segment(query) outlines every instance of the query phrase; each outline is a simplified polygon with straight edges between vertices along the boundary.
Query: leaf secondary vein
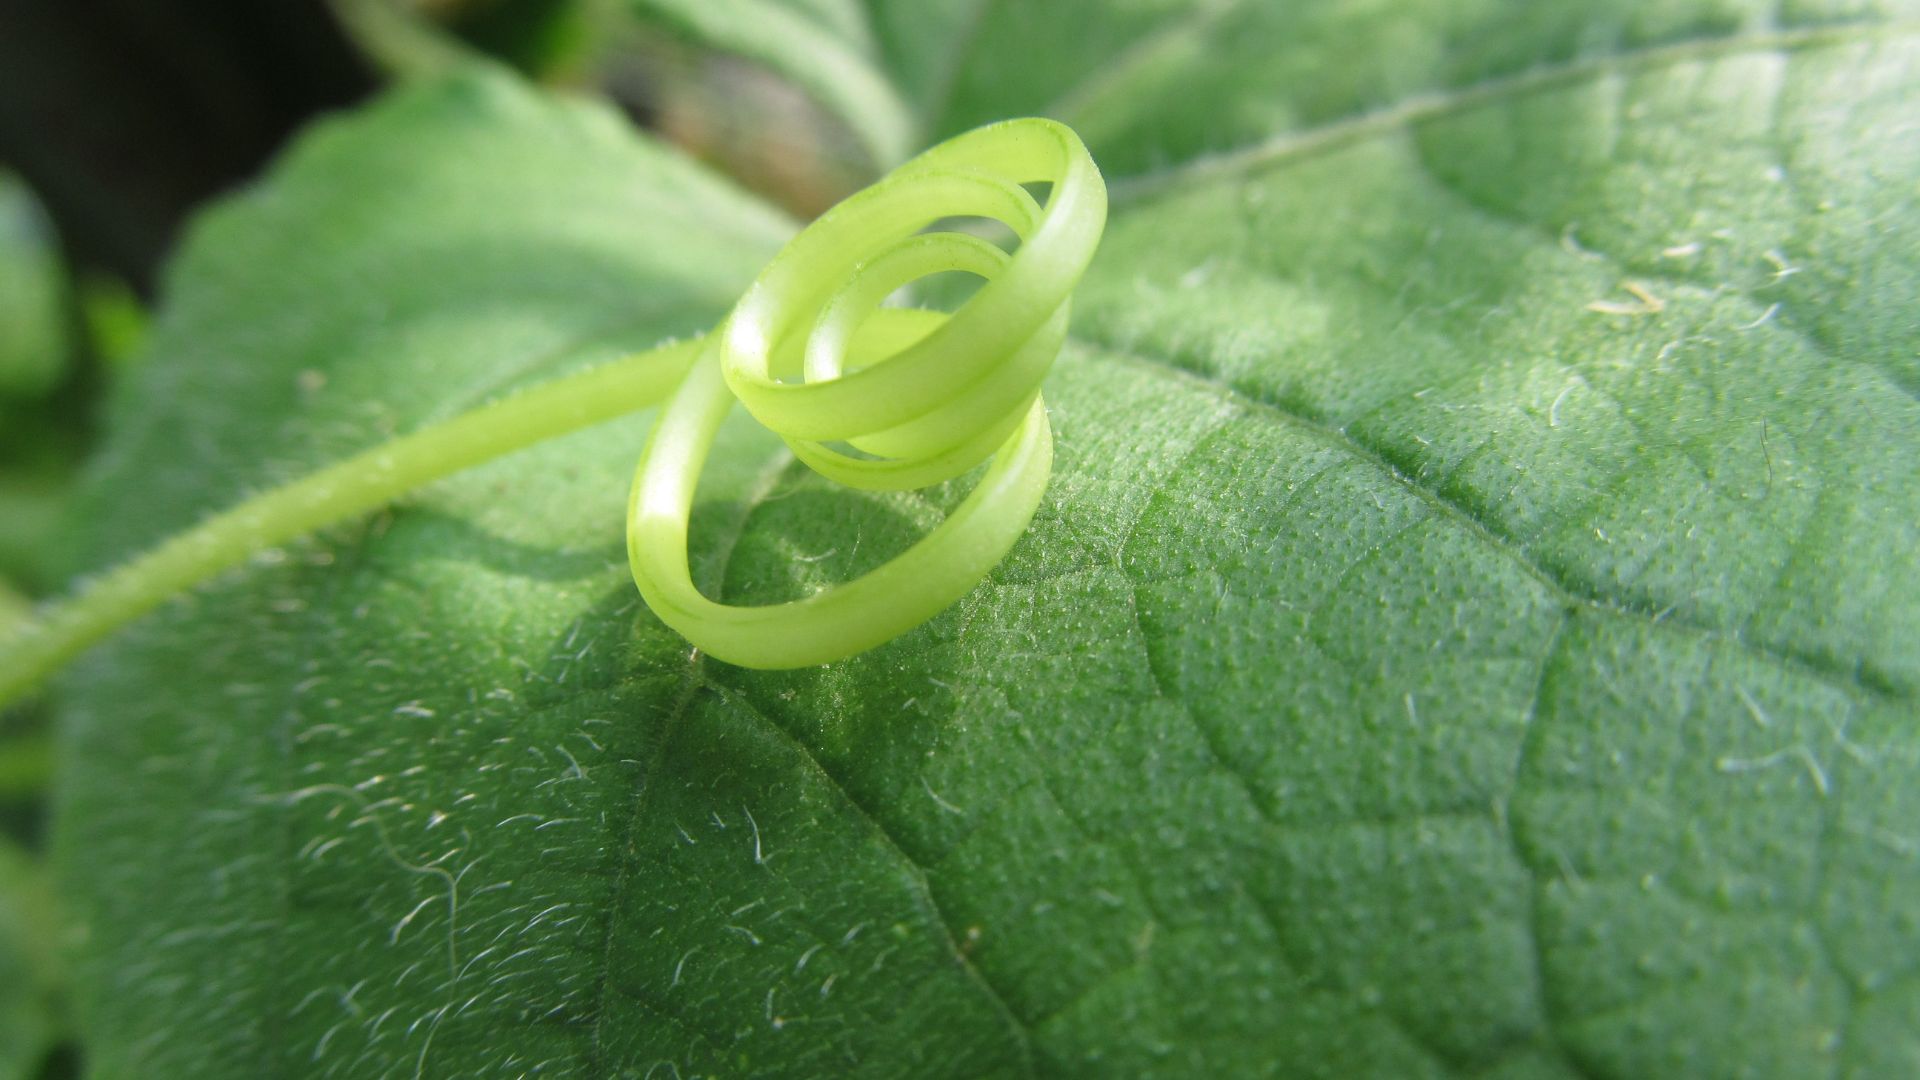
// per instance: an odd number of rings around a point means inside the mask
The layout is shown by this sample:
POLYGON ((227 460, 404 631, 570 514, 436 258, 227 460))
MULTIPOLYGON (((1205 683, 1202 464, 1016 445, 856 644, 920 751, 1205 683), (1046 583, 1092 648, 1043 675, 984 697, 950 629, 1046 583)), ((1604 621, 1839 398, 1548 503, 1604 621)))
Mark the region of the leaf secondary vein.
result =
POLYGON ((1900 688, 1867 679, 1861 671, 1847 672, 1821 657, 1781 646, 1752 641, 1735 632, 1677 616, 1663 615, 1632 606, 1617 599, 1583 591, 1531 557, 1514 541, 1494 531, 1464 506, 1399 469, 1380 452, 1348 432, 1299 413, 1279 403, 1251 395, 1174 360, 1098 340, 1079 338, 1080 347, 1184 381, 1278 417, 1364 460, 1427 504, 1430 508, 1508 560, 1544 587, 1559 601, 1614 616, 1643 619, 1727 641, 1774 662, 1805 673, 1844 692, 1890 702, 1911 703, 1912 695, 1900 688))

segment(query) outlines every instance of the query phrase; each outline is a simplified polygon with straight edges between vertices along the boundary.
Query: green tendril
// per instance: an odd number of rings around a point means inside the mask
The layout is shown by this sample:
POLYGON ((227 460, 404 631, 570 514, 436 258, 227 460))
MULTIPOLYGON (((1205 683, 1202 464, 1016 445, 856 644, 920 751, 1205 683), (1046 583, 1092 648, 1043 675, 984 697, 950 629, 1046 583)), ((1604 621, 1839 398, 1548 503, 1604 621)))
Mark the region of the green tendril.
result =
POLYGON ((17 630, 0 659, 0 705, 15 699, 92 644, 179 593, 247 561, 253 554, 340 520, 373 511, 414 487, 512 451, 667 400, 638 466, 628 512, 628 552, 634 579, 652 611, 702 651, 742 667, 789 668, 832 662, 879 645, 917 626, 966 594, 1000 561, 1031 522, 1052 468, 1052 435, 1038 388, 1065 338, 1070 294, 1090 261, 1105 220, 1106 188, 1079 138, 1058 122, 1024 118, 974 130, 924 152, 811 223, 771 261, 716 332, 553 381, 379 446, 226 510, 82 587, 17 630), (942 525, 881 568, 803 600, 752 608, 719 604, 701 595, 688 574, 687 529, 699 476, 719 425, 736 400, 784 439, 798 458, 827 478, 865 490, 905 490, 940 483, 994 459, 970 494, 942 525), (986 282, 956 313, 880 307, 901 286, 944 271, 973 274, 986 282), (990 218, 1005 223, 1020 240, 1012 255, 969 233, 926 229, 949 218, 990 218), (1051 185, 1043 207, 1023 185, 1051 185))
POLYGON ((1091 258, 1105 218, 1105 187, 1079 139, 1063 125, 1022 119, 978 129, 925 152, 816 220, 773 259, 741 300, 665 409, 637 471, 629 512, 629 561, 641 593, 660 619, 718 659, 753 668, 791 668, 834 661, 874 647, 924 622, 968 592, 1000 561, 1032 520, 1052 467, 1052 433, 1038 389, 1065 337, 1069 295, 1091 258), (890 490, 921 487, 960 475, 992 455, 992 466, 946 522, 893 560, 860 578, 802 600, 761 607, 724 606, 701 595, 688 577, 687 525, 697 479, 717 427, 736 398, 817 473, 859 489, 890 490), (877 307, 895 288, 947 270, 985 278, 980 290, 954 315, 877 307), (1003 221, 1021 240, 1013 256, 967 233, 920 231, 938 220, 979 216, 1003 221), (1044 210, 1022 184, 1051 184, 1044 210), (847 443, 864 457, 836 450, 834 442, 847 443))

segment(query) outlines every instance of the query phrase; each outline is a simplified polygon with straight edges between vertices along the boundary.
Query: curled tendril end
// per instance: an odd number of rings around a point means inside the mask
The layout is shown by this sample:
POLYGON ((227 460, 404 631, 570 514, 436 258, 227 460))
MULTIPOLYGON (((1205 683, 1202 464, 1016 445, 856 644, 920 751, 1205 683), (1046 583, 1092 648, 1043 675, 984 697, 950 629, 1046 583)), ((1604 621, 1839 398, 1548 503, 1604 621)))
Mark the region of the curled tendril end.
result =
POLYGON ((1079 138, 1058 122, 1024 118, 958 135, 914 158, 810 224, 769 263, 718 331, 702 339, 668 344, 543 384, 377 446, 221 512, 88 582, 68 601, 49 606, 0 641, 0 707, 23 695, 89 646, 170 599, 269 548, 331 523, 376 509, 424 483, 527 446, 652 405, 671 394, 639 463, 628 511, 628 550, 635 583, 658 616, 702 650, 730 663, 763 669, 809 666, 845 658, 903 634, 961 598, 997 565, 1030 523, 1049 479, 1053 441, 1039 386, 1065 339, 1069 296, 1091 259, 1105 220, 1105 186, 1079 138), (873 572, 807 599, 762 607, 728 607, 705 598, 689 579, 686 533, 696 484, 719 424, 736 400, 783 438, 803 463, 830 479, 867 490, 904 490, 952 479, 993 459, 969 496, 940 527, 873 572), (881 306, 895 289, 930 274, 958 271, 987 282, 953 314, 881 306), (1012 254, 967 232, 927 227, 956 216, 1004 222, 1020 240, 1012 254), (1044 206, 1026 187, 1049 184, 1044 206))
POLYGON ((638 589, 660 619, 715 658, 750 668, 796 668, 844 659, 906 633, 963 597, 1001 561, 1031 522, 1051 474, 1052 434, 1039 386, 1065 341, 1070 294, 1091 260, 1105 221, 1106 193, 1100 174, 1079 138, 1066 126, 1040 118, 991 124, 938 144, 811 222, 769 263, 707 345, 663 411, 636 472, 628 516, 629 560, 638 589), (986 474, 945 522, 894 559, 861 577, 801 600, 750 608, 713 602, 693 586, 688 569, 687 526, 698 476, 720 422, 736 400, 781 437, 804 464, 831 480, 868 491, 920 488, 956 477, 992 458, 986 474), (985 284, 953 314, 880 306, 896 289, 945 271, 975 275, 985 284), (943 223, 972 217, 1000 221, 1019 239, 1013 253, 943 223), (1044 205, 1028 189, 1048 184, 1044 205))

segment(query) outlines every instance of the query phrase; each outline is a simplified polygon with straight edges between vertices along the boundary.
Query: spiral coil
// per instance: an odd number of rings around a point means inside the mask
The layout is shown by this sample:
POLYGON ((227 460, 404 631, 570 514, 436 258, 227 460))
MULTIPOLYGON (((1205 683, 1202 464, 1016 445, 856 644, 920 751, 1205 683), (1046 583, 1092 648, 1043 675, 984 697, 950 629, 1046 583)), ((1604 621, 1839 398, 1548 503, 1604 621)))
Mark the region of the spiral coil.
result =
POLYGON ((1030 523, 1051 473, 1052 437, 1039 387, 1065 339, 1071 292, 1090 261, 1106 218, 1105 186, 1083 144, 1071 130, 1053 121, 1023 118, 976 129, 924 152, 811 223, 768 264, 703 350, 663 411, 637 469, 628 514, 628 557, 638 589, 657 616, 705 652, 742 667, 791 668, 830 662, 881 644, 925 621, 966 594, 1000 561, 1030 523), (686 531, 699 475, 720 423, 736 400, 784 440, 800 460, 827 478, 867 491, 916 489, 959 476, 991 457, 994 462, 961 505, 939 527, 882 567, 805 599, 751 608, 714 603, 690 581, 686 531), (879 306, 897 288, 927 276, 955 270, 985 280, 959 311, 947 313, 879 306), (1020 240, 1013 254, 966 232, 922 230, 949 218, 989 218, 1005 223, 1020 240), (1023 185, 1050 184, 1044 207, 1023 185))
POLYGON ((1029 525, 1049 478, 1053 441, 1038 388, 1066 336, 1069 294, 1089 263, 1104 223, 1107 193, 1078 136, 1055 122, 1027 118, 979 128, 933 148, 842 203, 801 232, 765 269, 717 332, 702 339, 668 344, 544 383, 379 445, 237 504, 87 582, 66 602, 50 605, 0 641, 0 707, 26 692, 87 647, 187 589, 245 562, 256 552, 336 521, 372 511, 420 484, 530 445, 652 405, 673 388, 638 467, 628 511, 628 556, 639 591, 661 619, 710 654, 745 667, 788 668, 831 662, 891 640, 957 601, 995 566, 1029 525), (830 479, 868 490, 914 489, 956 477, 992 456, 992 466, 946 522, 885 566, 805 600, 759 607, 723 606, 704 597, 689 578, 687 532, 695 488, 718 427, 736 400, 783 438, 802 461, 830 479), (987 282, 953 315, 879 306, 900 285, 948 270, 974 274, 987 282), (1006 223, 1021 240, 1013 255, 964 232, 922 230, 950 217, 990 217, 1006 223), (1050 184, 1044 207, 1022 185, 1050 184))

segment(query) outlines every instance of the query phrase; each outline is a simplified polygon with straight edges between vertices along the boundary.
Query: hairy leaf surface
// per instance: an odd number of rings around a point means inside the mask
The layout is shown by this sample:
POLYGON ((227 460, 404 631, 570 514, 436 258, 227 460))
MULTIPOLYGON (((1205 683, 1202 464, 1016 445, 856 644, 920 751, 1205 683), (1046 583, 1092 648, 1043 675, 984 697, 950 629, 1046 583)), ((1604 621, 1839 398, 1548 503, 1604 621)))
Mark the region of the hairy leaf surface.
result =
MULTIPOLYGON (((645 421, 622 422, 501 461, 240 573, 123 636, 67 680, 61 859, 87 913, 81 982, 93 1060, 105 1075, 1897 1076, 1920 1070, 1920 458, 1916 86, 1920 41, 1890 13, 1814 3, 1417 4, 1398 14, 1343 4, 949 4, 952 23, 826 2, 792 7, 826 32, 860 23, 927 133, 1049 108, 1083 124, 1120 197, 1048 393, 1059 437, 1055 482, 1030 535, 980 590, 916 633, 828 669, 756 674, 698 658, 637 603, 622 563, 620 505, 645 421), (927 75, 937 24, 970 27, 943 80, 927 75)), ((125 553, 256 487, 540 376, 712 322, 788 228, 779 218, 597 113, 476 75, 404 94, 309 138, 265 183, 200 223, 94 486, 92 563, 125 553)), ((745 422, 718 453, 694 542, 704 586, 736 603, 784 599, 871 567, 924 531, 959 490, 883 499, 818 483, 745 422)))

